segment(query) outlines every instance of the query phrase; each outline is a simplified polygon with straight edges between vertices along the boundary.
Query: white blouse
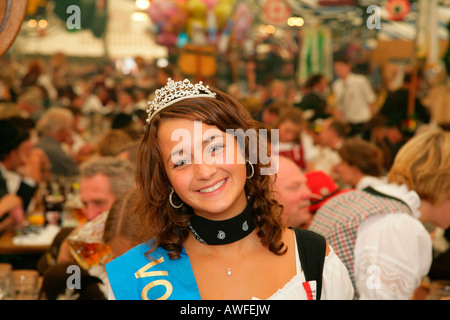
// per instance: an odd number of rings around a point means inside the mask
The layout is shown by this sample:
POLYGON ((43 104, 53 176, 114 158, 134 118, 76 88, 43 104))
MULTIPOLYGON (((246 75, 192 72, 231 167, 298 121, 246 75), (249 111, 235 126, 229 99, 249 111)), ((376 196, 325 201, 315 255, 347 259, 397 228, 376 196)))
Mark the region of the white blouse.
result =
MULTIPOLYGON (((354 290, 347 270, 343 263, 330 246, 330 252, 325 258, 323 273, 322 285, 321 300, 351 300, 354 294, 354 290)), ((307 294, 302 284, 302 283, 306 281, 305 276, 302 270, 297 247, 297 242, 295 239, 296 263, 297 274, 287 283, 280 289, 267 299, 270 300, 307 300, 307 294)), ((315 286, 315 281, 311 281, 311 287, 315 286)), ((254 296, 254 300, 259 299, 254 296)))
POLYGON ((429 234, 421 222, 417 220, 420 216, 420 199, 416 192, 408 190, 405 186, 389 184, 373 187, 378 191, 402 199, 413 210, 413 215, 395 212, 372 216, 361 223, 358 230, 355 246, 355 262, 354 267, 356 288, 358 289, 359 299, 398 299, 402 300, 411 299, 415 289, 419 286, 422 277, 427 274, 432 262, 432 241, 429 234))

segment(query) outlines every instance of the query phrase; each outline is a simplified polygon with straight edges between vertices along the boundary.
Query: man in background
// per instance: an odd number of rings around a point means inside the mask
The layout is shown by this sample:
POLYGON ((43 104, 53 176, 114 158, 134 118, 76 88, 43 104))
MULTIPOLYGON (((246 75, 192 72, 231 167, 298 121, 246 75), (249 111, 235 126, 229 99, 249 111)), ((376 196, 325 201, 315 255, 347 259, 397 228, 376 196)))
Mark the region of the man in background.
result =
POLYGON ((312 218, 312 215, 309 210, 311 196, 312 194, 307 184, 307 180, 302 171, 294 161, 284 156, 279 156, 279 167, 274 185, 274 197, 283 207, 282 218, 285 226, 306 228, 309 224, 312 218))
POLYGON ((375 112, 374 111, 376 99, 376 95, 371 86, 367 78, 362 75, 356 74, 352 72, 352 66, 346 58, 342 57, 337 57, 334 62, 334 66, 335 72, 338 77, 332 85, 332 92, 336 100, 338 114, 346 121, 348 122, 351 127, 350 135, 362 135, 366 128, 366 124, 371 118, 375 112))
MULTIPOLYGON (((95 219, 99 221, 103 221, 100 216, 106 215, 118 195, 126 192, 134 186, 134 177, 135 169, 129 161, 112 157, 101 157, 89 161, 82 164, 81 169, 80 194, 85 216, 88 222, 95 219)), ((75 258, 71 252, 67 241, 63 241, 57 259, 57 263, 66 262, 75 262, 75 258)), ((72 232, 72 236, 76 232, 79 234, 83 232, 85 225, 81 225, 72 232)), ((85 239, 88 241, 93 239, 85 239)))
POLYGON ((0 122, 0 135, 2 138, 0 144, 0 192, 1 202, 4 209, 0 217, 0 221, 1 231, 14 226, 21 226, 25 218, 25 213, 33 197, 36 190, 37 182, 30 176, 23 175, 20 169, 25 165, 31 148, 31 142, 29 132, 25 130, 18 125, 11 119, 2 119, 0 122))
POLYGON ((61 240, 55 263, 43 267, 43 290, 42 295, 47 299, 63 299, 67 295, 66 284, 67 278, 71 275, 64 272, 68 266, 78 265, 85 273, 84 277, 90 285, 81 288, 77 294, 79 299, 88 296, 98 299, 106 299, 108 295, 107 288, 108 280, 104 266, 111 253, 109 248, 103 241, 103 233, 108 213, 116 199, 135 185, 134 175, 135 170, 132 164, 127 160, 110 157, 99 157, 83 163, 81 167, 80 195, 87 222, 77 227, 61 240))

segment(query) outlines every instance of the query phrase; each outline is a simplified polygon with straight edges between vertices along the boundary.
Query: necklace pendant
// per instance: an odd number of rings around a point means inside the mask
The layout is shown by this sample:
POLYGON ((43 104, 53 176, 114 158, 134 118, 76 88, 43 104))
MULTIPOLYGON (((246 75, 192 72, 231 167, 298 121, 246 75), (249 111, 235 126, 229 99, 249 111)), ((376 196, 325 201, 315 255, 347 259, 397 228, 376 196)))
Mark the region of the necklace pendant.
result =
POLYGON ((231 268, 227 268, 228 272, 227 270, 228 276, 231 276, 231 268))

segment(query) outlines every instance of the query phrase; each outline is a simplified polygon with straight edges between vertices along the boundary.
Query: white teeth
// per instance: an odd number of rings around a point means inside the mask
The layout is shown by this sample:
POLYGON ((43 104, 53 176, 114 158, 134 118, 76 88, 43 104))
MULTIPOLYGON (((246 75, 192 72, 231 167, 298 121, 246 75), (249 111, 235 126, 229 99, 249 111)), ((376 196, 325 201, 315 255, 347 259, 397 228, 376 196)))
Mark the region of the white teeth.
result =
POLYGON ((215 185, 209 188, 201 189, 198 191, 201 193, 209 193, 214 191, 221 187, 225 182, 225 179, 219 182, 215 185))

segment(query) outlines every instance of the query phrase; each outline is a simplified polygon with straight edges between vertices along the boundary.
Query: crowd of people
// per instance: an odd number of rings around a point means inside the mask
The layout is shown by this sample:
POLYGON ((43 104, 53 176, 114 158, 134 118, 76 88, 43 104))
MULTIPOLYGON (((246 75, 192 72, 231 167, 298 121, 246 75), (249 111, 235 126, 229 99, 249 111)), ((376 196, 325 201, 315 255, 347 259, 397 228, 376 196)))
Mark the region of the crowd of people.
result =
POLYGON ((133 74, 123 74, 112 65, 85 66, 69 63, 63 55, 55 55, 48 65, 33 60, 27 65, 5 64, 0 73, 0 232, 26 226, 30 215, 40 208, 41 185, 53 181, 78 181, 84 221, 61 230, 45 257, 36 266, 44 278, 40 298, 119 299, 253 299, 412 299, 425 280, 450 279, 448 263, 450 214, 450 137, 447 126, 435 120, 432 108, 417 97, 413 114, 407 110, 412 75, 406 72, 402 87, 390 91, 382 101, 365 75, 353 73, 351 62, 337 56, 334 62, 336 79, 331 80, 318 73, 294 90, 279 78, 250 92, 233 84, 225 89, 200 85, 200 93, 187 98, 182 75, 173 67, 158 68, 141 60, 133 74), (277 162, 276 175, 261 174, 270 165, 260 160, 250 162, 251 146, 239 144, 240 139, 227 139, 229 129, 264 129, 268 134, 267 143, 271 161, 277 162), (82 288, 67 293, 67 266, 77 264, 83 268, 82 288), (233 149, 234 165, 208 163, 208 157, 219 157, 233 149), (192 134, 192 139, 173 141, 172 133, 178 129, 192 134), (219 131, 205 139, 196 137, 196 124, 200 120, 202 132, 219 131), (167 100, 168 91, 155 91, 163 87, 184 94, 167 100), (83 249, 82 243, 101 244, 90 253, 83 249), (204 164, 194 161, 198 145, 204 164), (448 246, 435 247, 434 241, 444 241, 448 246), (149 101, 156 101, 155 109, 148 111, 149 101), (320 274, 310 278, 310 272, 318 270, 320 274), (233 229, 238 223, 243 226, 237 231, 233 229))

